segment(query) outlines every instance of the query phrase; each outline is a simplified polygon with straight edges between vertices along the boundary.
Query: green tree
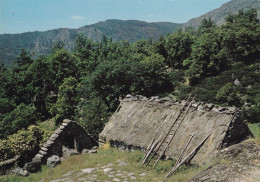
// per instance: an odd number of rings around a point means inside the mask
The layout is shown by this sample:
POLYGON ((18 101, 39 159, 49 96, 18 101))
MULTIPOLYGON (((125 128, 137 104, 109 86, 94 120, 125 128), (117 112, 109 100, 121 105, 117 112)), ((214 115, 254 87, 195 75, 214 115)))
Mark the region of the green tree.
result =
POLYGON ((219 32, 217 28, 213 31, 215 32, 208 33, 204 33, 197 37, 192 48, 192 52, 189 58, 186 59, 183 63, 183 65, 188 67, 186 73, 190 80, 190 84, 193 85, 197 84, 205 78, 209 76, 214 76, 228 68, 229 66, 228 62, 226 60, 225 55, 222 51, 221 38, 219 35, 219 32))
POLYGON ((22 68, 23 67, 24 69, 24 66, 28 66, 29 65, 33 62, 32 55, 30 52, 23 48, 22 48, 20 52, 19 56, 17 56, 14 62, 14 63, 18 65, 18 67, 22 68))
POLYGON ((217 93, 216 98, 220 103, 228 105, 239 106, 241 105, 237 89, 236 88, 232 83, 228 83, 221 88, 220 89, 217 93))
POLYGON ((167 57, 166 58, 166 62, 168 66, 173 68, 178 69, 183 68, 183 61, 189 57, 192 51, 193 37, 191 33, 187 31, 188 32, 182 32, 182 30, 180 28, 179 30, 170 35, 166 37, 165 44, 165 49, 167 57))
POLYGON ((49 77, 52 79, 54 88, 51 90, 55 93, 53 94, 57 94, 59 86, 62 84, 64 79, 69 77, 71 76, 77 78, 78 74, 77 67, 77 61, 76 57, 70 54, 70 52, 63 48, 55 50, 55 51, 49 56, 48 61, 51 67, 50 68, 50 73, 49 77))
POLYGON ((211 17, 207 19, 205 18, 202 20, 198 28, 198 34, 209 33, 213 30, 212 29, 216 28, 217 27, 215 23, 215 22, 212 21, 211 17))
POLYGON ((81 104, 83 105, 80 107, 80 109, 78 117, 79 123, 86 129, 88 133, 92 134, 92 136, 96 139, 98 139, 98 135, 100 134, 103 129, 105 124, 108 120, 109 114, 108 109, 106 105, 102 99, 98 97, 94 96, 95 97, 90 97, 87 101, 83 101, 81 104))
POLYGON ((81 34, 79 35, 78 35, 76 39, 76 43, 74 51, 73 50, 74 54, 79 61, 78 62, 78 68, 80 72, 80 74, 85 76, 91 74, 95 69, 98 64, 97 56, 96 51, 97 53, 98 43, 95 43, 91 40, 87 39, 87 37, 81 34))
POLYGON ((63 83, 59 88, 58 99, 54 106, 53 106, 50 111, 54 116, 55 114, 56 123, 59 124, 63 121, 62 120, 67 118, 69 119, 73 119, 75 115, 75 109, 79 101, 79 99, 77 95, 77 90, 79 86, 78 82, 77 81, 74 77, 67 77, 69 78, 65 78, 63 83))
POLYGON ((231 15, 226 18, 227 23, 221 27, 222 32, 223 36, 223 46, 226 54, 230 62, 234 63, 242 61, 248 64, 260 57, 260 25, 256 10, 252 9, 246 12, 241 10, 235 15, 231 15))

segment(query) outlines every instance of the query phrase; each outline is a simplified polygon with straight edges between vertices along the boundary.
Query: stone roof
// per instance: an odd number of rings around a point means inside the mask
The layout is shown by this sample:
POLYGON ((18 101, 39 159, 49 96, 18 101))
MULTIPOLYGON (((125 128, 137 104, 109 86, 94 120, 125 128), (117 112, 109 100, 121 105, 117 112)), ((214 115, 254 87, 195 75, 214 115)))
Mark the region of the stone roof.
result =
MULTIPOLYGON (((179 155, 185 147, 192 134, 195 134, 184 155, 188 154, 211 132, 209 137, 199 149, 195 155, 191 160, 192 163, 201 164, 211 159, 220 149, 239 142, 251 136, 251 134, 247 126, 243 121, 237 108, 233 107, 217 107, 212 104, 208 104, 193 102, 189 110, 180 125, 173 139, 165 153, 166 156, 173 159, 178 157, 179 155)), ((160 99, 156 97, 147 98, 142 96, 133 96, 129 95, 124 99, 122 100, 118 111, 111 118, 100 135, 100 143, 109 142, 113 145, 118 146, 123 145, 129 148, 137 147, 145 150, 151 142, 152 138, 159 138, 159 135, 166 136, 169 130, 185 103, 185 101, 181 101, 175 102, 168 97, 160 99)))

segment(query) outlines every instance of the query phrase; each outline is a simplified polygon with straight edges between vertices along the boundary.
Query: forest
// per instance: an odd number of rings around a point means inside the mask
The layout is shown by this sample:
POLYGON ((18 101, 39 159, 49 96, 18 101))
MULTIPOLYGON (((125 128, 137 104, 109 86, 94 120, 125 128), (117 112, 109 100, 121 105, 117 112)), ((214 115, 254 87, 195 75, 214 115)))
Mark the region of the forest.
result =
POLYGON ((22 49, 11 67, 0 64, 0 162, 30 150, 36 150, 50 135, 51 131, 45 128, 40 127, 41 123, 47 120, 53 119, 57 127, 66 118, 75 120, 86 128, 87 132, 97 138, 103 127, 126 94, 150 96, 168 96, 175 100, 186 99, 189 93, 196 95, 196 101, 211 103, 222 106, 235 106, 241 109, 246 122, 251 123, 260 123, 260 25, 256 10, 252 9, 246 12, 242 10, 237 14, 228 16, 224 25, 218 26, 210 19, 204 19, 198 29, 190 28, 180 29, 171 34, 161 37, 157 40, 140 40, 133 43, 126 41, 114 41, 110 38, 104 36, 102 42, 94 42, 81 35, 77 35, 75 48, 71 51, 65 50, 63 42, 57 42, 48 56, 41 55, 37 56, 29 50, 22 49))

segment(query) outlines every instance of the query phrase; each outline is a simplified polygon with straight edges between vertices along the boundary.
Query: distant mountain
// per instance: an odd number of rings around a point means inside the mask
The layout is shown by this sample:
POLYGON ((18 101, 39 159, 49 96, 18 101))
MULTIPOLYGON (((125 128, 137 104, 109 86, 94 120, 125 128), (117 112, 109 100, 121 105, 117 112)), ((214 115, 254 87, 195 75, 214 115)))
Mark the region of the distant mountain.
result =
POLYGON ((205 18, 210 18, 218 25, 222 25, 225 21, 225 17, 229 15, 230 14, 235 14, 241 9, 248 10, 252 8, 255 8, 258 12, 258 17, 260 14, 260 1, 258 0, 232 0, 224 4, 219 8, 211 11, 197 18, 194 18, 188 21, 187 23, 183 24, 183 27, 198 27, 201 21, 205 18))
POLYGON ((41 32, 30 32, 18 34, 0 34, 0 62, 2 61, 6 64, 10 64, 19 53, 21 48, 25 48, 26 49, 34 52, 37 54, 47 54, 53 46, 57 41, 63 41, 67 49, 71 50, 75 44, 75 39, 78 34, 82 34, 86 35, 90 39, 97 41, 102 40, 103 36, 111 37, 115 41, 124 40, 128 40, 131 42, 142 39, 158 39, 162 35, 174 32, 181 24, 170 23, 166 22, 148 23, 143 21, 129 20, 124 21, 122 20, 107 20, 95 24, 82 27, 78 29, 73 29, 63 28, 57 29, 41 32))

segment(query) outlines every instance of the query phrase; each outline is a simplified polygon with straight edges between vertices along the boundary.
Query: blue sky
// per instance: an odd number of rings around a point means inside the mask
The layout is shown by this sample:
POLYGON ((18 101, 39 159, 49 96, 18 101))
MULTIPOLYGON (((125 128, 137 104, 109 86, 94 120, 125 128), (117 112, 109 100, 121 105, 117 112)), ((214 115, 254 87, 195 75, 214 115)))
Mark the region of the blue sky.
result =
POLYGON ((88 25, 109 19, 136 20, 141 20, 149 22, 155 22, 162 21, 166 22, 183 23, 190 19, 201 15, 219 7, 224 3, 230 0, 0 0, 0 34, 7 33, 19 33, 31 31, 43 31, 58 28, 78 28, 85 25, 88 25))

